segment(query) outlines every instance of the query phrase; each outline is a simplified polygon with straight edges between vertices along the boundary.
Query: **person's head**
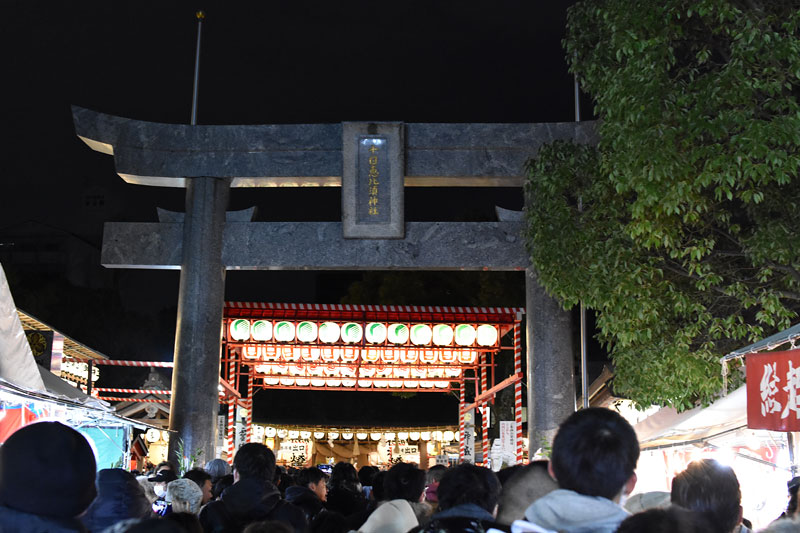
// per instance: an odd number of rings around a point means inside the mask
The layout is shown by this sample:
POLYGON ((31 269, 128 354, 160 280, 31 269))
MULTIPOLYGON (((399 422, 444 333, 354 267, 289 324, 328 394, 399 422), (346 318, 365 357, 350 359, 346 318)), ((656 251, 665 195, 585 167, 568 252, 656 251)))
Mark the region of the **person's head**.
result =
POLYGON ((87 440, 76 430, 57 422, 40 422, 25 426, 13 433, 0 448, 0 504, 26 513, 57 518, 72 518, 84 512, 96 497, 95 477, 96 473, 96 463, 94 454, 87 440))
POLYGON ((162 461, 156 466, 155 471, 156 474, 164 470, 170 470, 174 472, 178 471, 177 470, 173 464, 169 461, 162 461))
POLYGON ((211 476, 213 484, 223 476, 231 474, 231 467, 224 459, 217 458, 207 462, 204 468, 211 476))
POLYGON ((623 491, 630 494, 635 484, 635 470, 639 455, 638 439, 631 425, 617 412, 604 408, 588 408, 573 413, 560 425, 552 446, 550 469, 560 488, 586 495, 603 497, 612 500, 616 499, 623 491))
POLYGON ((695 512, 674 505, 666 508, 654 508, 630 516, 623 521, 615 532, 617 533, 703 533, 709 530, 705 518, 695 512))
POLYGON ((297 485, 310 489, 321 501, 325 502, 327 499, 327 482, 328 476, 318 468, 314 467, 309 467, 299 471, 296 478, 297 485))
POLYGON ((234 484, 234 477, 232 474, 228 474, 217 480, 213 487, 213 499, 218 499, 227 488, 234 484))
POLYGON ((265 481, 272 481, 274 476, 275 468, 275 456, 271 449, 264 445, 259 443, 246 443, 239 448, 234 458, 233 465, 233 473, 235 481, 242 479, 257 479, 265 481))
POLYGON ((340 462, 333 466, 330 481, 331 488, 345 488, 359 492, 360 492, 361 488, 358 478, 357 472, 355 468, 352 464, 345 462, 340 462))
POLYGON ((740 486, 734 471, 729 467, 723 465, 712 459, 705 459, 691 462, 684 471, 676 475, 672 481, 671 496, 671 503, 703 514, 716 531, 723 533, 729 533, 740 523, 742 515, 740 486))
POLYGON ((183 477, 191 480, 197 484, 201 489, 203 494, 203 498, 201 504, 203 505, 209 502, 213 496, 212 476, 203 469, 195 468, 186 472, 183 477))
POLYGON ((383 479, 384 497, 389 500, 400 499, 404 499, 411 502, 419 502, 423 496, 425 488, 425 472, 410 463, 397 463, 390 468, 383 479))
POLYGON ((149 482, 153 483, 153 488, 154 492, 159 499, 162 499, 166 496, 167 484, 177 479, 177 476, 173 470, 169 469, 161 469, 155 476, 148 478, 149 482))
POLYGON ((370 497, 377 502, 386 500, 384 488, 384 480, 387 473, 386 471, 378 471, 373 479, 373 488, 371 492, 370 497))
POLYGON ((444 511, 463 504, 475 504, 493 514, 495 513, 501 486, 496 476, 491 470, 468 463, 463 463, 447 470, 440 482, 437 493, 440 510, 444 511))
POLYGON ((195 514, 199 513, 203 496, 203 491, 195 482, 190 479, 183 478, 172 481, 168 485, 165 500, 172 505, 172 512, 183 512, 195 514))
POLYGON ((121 468, 101 469, 96 476, 97 497, 89 507, 81 519, 85 526, 91 531, 101 531, 123 520, 134 518, 145 518, 150 516, 150 502, 145 495, 143 489, 131 473, 121 468))
POLYGON ((531 503, 548 493, 558 488, 557 482, 548 474, 548 461, 536 461, 521 467, 503 485, 498 507, 497 521, 502 524, 509 525, 515 520, 523 520, 525 511, 531 503))
POLYGON ((314 517, 309 525, 308 532, 311 533, 346 533, 352 529, 348 525, 348 521, 344 516, 337 512, 321 512, 314 517))
POLYGON ((367 465, 362 467, 358 471, 358 478, 363 488, 364 487, 372 486, 375 475, 379 470, 373 466, 367 465))
POLYGON ((786 510, 786 515, 791 518, 797 514, 798 506, 798 490, 800 487, 800 477, 795 476, 787 484, 789 499, 786 510))
POLYGON ((426 484, 430 485, 439 482, 444 474, 447 470, 447 467, 444 465, 438 464, 431 467, 427 470, 426 477, 426 484))
POLYGON ((500 482, 502 487, 505 487, 507 481, 523 468, 523 465, 517 464, 505 468, 501 468, 496 474, 500 482))

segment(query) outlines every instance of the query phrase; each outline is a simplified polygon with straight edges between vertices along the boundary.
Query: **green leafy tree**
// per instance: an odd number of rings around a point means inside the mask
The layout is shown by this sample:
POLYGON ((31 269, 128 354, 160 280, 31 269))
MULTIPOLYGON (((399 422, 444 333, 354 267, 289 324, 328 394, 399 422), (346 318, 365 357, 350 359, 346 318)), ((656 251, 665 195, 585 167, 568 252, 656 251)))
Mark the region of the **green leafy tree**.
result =
POLYGON ((526 184, 529 250, 543 285, 569 308, 581 300, 598 313, 598 334, 616 364, 615 390, 643 404, 671 404, 681 409, 712 400, 721 387, 720 355, 790 324, 800 309, 800 106, 800 2, 767 0, 589 0, 570 8, 565 46, 572 70, 595 101, 599 142, 595 147, 558 142, 544 147, 529 165, 529 180, 526 184))

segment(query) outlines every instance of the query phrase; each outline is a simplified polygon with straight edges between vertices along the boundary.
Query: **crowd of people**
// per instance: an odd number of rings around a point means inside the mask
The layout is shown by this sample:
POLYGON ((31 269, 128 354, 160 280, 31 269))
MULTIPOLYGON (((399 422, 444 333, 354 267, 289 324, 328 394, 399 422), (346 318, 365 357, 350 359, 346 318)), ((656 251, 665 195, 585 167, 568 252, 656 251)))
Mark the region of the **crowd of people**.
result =
MULTIPOLYGON (((439 465, 423 470, 410 463, 396 463, 387 470, 341 462, 334 466, 330 475, 315 467, 287 471, 277 466, 272 450, 260 443, 249 443, 238 448, 231 466, 219 458, 179 476, 175 466, 165 462, 141 477, 122 469, 97 469, 93 453, 82 434, 57 422, 36 422, 17 431, 0 447, 0 533, 51 533, 74 532, 107 533, 448 533, 539 532, 596 533, 748 533, 751 527, 742 513, 740 485, 732 469, 713 460, 694 461, 673 479, 671 493, 644 493, 628 499, 635 486, 639 446, 633 429, 616 411, 592 408, 573 413, 557 430, 549 460, 506 468, 497 473, 469 463, 447 467, 439 465)), ((763 532, 800 532, 800 518, 796 518, 799 477, 789 483, 787 511, 763 532)))

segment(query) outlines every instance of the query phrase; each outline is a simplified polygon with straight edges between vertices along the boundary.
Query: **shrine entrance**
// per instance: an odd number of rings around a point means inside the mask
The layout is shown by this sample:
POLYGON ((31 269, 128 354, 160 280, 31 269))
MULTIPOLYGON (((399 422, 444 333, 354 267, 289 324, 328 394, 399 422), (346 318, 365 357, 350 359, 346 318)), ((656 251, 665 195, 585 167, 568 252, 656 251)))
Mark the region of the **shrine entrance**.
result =
POLYGON ((228 302, 224 305, 221 377, 227 405, 226 454, 230 462, 238 442, 267 442, 280 454, 282 440, 293 457, 319 461, 328 457, 351 457, 358 461, 383 464, 399 455, 416 455, 424 469, 431 463, 431 453, 441 457, 446 446, 458 445, 458 461, 473 461, 475 449, 473 425, 480 428, 480 464, 489 463, 489 407, 498 391, 514 385, 514 430, 503 432, 504 446, 511 449, 508 463, 522 461, 522 354, 521 335, 523 308, 494 308, 246 303, 228 302), (454 393, 459 400, 457 431, 421 425, 415 428, 379 427, 365 422, 353 427, 329 427, 319 421, 295 427, 253 426, 253 394, 259 389, 297 389, 315 391, 454 393), (497 357, 503 350, 513 354, 514 370, 511 376, 497 376, 497 357), (237 406, 246 412, 240 425, 245 435, 236 436, 237 406))

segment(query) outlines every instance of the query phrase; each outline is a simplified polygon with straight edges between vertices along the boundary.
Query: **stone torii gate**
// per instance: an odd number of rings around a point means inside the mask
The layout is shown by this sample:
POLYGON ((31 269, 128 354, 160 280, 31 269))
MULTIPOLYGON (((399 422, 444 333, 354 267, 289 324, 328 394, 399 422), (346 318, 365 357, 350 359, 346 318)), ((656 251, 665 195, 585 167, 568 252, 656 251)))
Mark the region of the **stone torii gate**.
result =
POLYGON ((76 134, 94 150, 113 156, 117 173, 129 184, 186 188, 186 214, 159 211, 159 223, 105 223, 101 262, 109 268, 181 269, 170 422, 188 451, 203 450, 203 458, 212 456, 218 399, 221 329, 226 269, 393 270, 526 270, 528 421, 531 448, 552 437, 559 423, 575 409, 572 318, 539 286, 522 241, 523 222, 403 222, 403 187, 463 186, 490 187, 521 187, 524 162, 544 143, 563 138, 582 143, 596 142, 592 123, 484 124, 365 123, 243 126, 161 124, 127 119, 72 107, 76 134), (250 222, 252 210, 226 213, 229 187, 277 187, 281 186, 342 186, 343 222, 250 222), (370 217, 378 214, 377 182, 369 181, 380 172, 382 180, 380 221, 370 225, 370 217))

